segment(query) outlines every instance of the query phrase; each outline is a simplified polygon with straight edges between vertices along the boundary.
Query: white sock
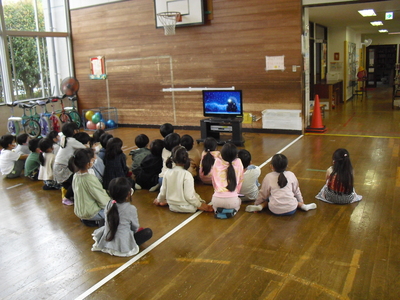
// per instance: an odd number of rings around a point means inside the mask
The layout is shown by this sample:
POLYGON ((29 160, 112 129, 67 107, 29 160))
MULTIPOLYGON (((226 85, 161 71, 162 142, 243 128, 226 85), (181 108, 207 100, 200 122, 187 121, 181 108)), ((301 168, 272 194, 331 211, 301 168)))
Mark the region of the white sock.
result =
POLYGON ((250 212, 261 211, 263 209, 262 205, 248 205, 245 210, 246 212, 250 212))
POLYGON ((300 207, 302 210, 307 211, 312 209, 316 209, 317 207, 318 206, 314 203, 309 203, 311 204, 304 204, 301 206, 300 207))

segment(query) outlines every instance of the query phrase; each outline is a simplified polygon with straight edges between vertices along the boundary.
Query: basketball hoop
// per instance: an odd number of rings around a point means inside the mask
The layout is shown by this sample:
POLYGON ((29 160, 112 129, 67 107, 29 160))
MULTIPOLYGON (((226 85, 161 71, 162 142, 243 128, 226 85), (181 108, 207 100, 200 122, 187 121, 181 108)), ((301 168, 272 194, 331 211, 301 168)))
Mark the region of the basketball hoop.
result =
POLYGON ((175 30, 176 22, 180 22, 182 21, 182 17, 180 13, 181 12, 162 12, 157 14, 157 15, 159 21, 163 26, 165 35, 173 35, 175 34, 175 30))

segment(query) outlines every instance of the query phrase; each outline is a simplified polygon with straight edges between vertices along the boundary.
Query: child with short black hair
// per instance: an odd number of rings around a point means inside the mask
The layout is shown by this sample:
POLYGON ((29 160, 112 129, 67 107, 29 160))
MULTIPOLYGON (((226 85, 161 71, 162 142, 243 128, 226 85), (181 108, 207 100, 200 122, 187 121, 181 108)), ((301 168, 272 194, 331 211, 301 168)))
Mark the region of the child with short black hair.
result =
POLYGON ((14 152, 13 150, 15 146, 14 141, 15 143, 15 137, 9 134, 3 135, 0 139, 0 145, 3 149, 1 150, 0 159, 0 169, 3 175, 10 179, 20 177, 21 173, 24 168, 25 161, 28 156, 27 154, 22 154, 14 152))
POLYGON ((204 149, 201 155, 201 158, 199 168, 199 176, 201 180, 204 184, 212 184, 212 181, 211 170, 216 158, 220 157, 220 153, 217 149, 218 144, 216 139, 212 137, 207 137, 204 141, 204 149))
POLYGON ((259 192, 259 186, 258 179, 261 173, 261 169, 257 166, 251 164, 251 155, 249 151, 245 149, 238 150, 238 157, 242 162, 244 170, 242 188, 241 186, 240 192, 242 201, 252 201, 256 200, 259 192))
POLYGON ((135 143, 138 148, 130 151, 129 155, 131 155, 132 159, 131 171, 136 177, 140 171, 140 165, 144 158, 151 153, 149 149, 147 148, 149 143, 149 139, 147 135, 143 134, 138 134, 135 139, 135 143))
POLYGON ((298 181, 294 173, 290 171, 286 171, 288 164, 288 160, 286 156, 282 154, 275 154, 272 158, 270 167, 272 171, 266 175, 264 179, 256 201, 254 205, 249 205, 245 208, 247 212, 253 212, 260 211, 266 207, 275 215, 282 216, 292 215, 299 209, 306 211, 317 208, 316 203, 304 204, 298 181))
POLYGON ((159 175, 161 171, 163 164, 162 156, 162 152, 164 148, 164 141, 160 139, 156 139, 151 142, 150 147, 150 154, 145 157, 142 161, 139 170, 138 174, 136 177, 136 182, 135 189, 142 189, 140 188, 147 189, 153 191, 157 190, 159 186, 158 181, 159 183, 159 175))
POLYGON ((199 177, 198 176, 198 172, 199 168, 200 160, 201 159, 199 151, 195 148, 193 147, 194 145, 194 140, 191 135, 186 134, 181 136, 180 145, 181 145, 187 149, 190 161, 190 166, 188 170, 192 175, 195 178, 199 177))
POLYGON ((134 255, 139 252, 139 246, 151 238, 154 232, 149 228, 141 228, 139 224, 138 216, 136 207, 131 204, 133 192, 130 181, 125 177, 121 177, 112 179, 109 185, 109 192, 112 200, 109 201, 105 208, 105 226, 95 230, 92 235, 95 242, 91 250, 104 252, 115 256, 126 257, 134 255))
POLYGON ((52 139, 47 137, 40 140, 39 143, 40 152, 39 156, 40 164, 39 171, 38 180, 44 180, 43 190, 57 190, 61 188, 61 185, 57 183, 54 179, 53 172, 53 166, 55 158, 55 154, 53 152, 53 145, 54 143, 52 139))
POLYGON ((38 180, 38 176, 40 164, 39 154, 40 154, 39 142, 40 140, 39 138, 30 139, 28 143, 29 147, 30 153, 25 162, 25 167, 24 165, 25 171, 25 176, 31 179, 32 180, 38 180))
POLYGON ((97 154, 98 157, 104 161, 105 154, 106 150, 107 143, 112 137, 113 139, 113 135, 112 135, 108 133, 105 133, 101 135, 99 139, 101 147, 101 148, 97 154))
MULTIPOLYGON (((126 156, 122 150, 123 142, 119 137, 115 137, 107 141, 105 157, 103 161, 105 168, 103 178, 103 187, 108 190, 108 186, 111 180, 118 177, 125 177, 129 176, 129 170, 126 163, 126 156)), ((135 183, 130 176, 129 179, 133 187, 135 183)))
POLYGON ((204 200, 195 192, 193 176, 191 174, 188 170, 190 163, 188 152, 184 146, 176 146, 172 151, 172 155, 167 159, 166 166, 170 169, 165 173, 160 192, 153 203, 160 206, 169 205, 169 209, 174 212, 189 213, 193 213, 198 210, 208 211, 212 211, 212 206, 206 204, 204 200), (175 167, 172 167, 172 162, 175 162, 175 167))
POLYGON ((26 154, 28 155, 32 152, 29 150, 29 146, 30 136, 26 133, 20 133, 16 138, 17 145, 14 149, 14 151, 20 154, 26 154))
POLYGON ((171 133, 175 132, 174 131, 174 126, 171 124, 169 123, 165 123, 160 126, 160 133, 162 136, 164 138, 171 133))

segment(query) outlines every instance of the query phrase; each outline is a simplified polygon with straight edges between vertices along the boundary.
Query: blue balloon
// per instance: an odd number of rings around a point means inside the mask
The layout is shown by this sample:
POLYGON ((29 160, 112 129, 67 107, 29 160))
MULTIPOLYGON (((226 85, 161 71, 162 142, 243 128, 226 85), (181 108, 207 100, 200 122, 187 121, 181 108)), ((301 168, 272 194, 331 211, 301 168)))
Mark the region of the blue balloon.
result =
POLYGON ((109 128, 115 128, 116 126, 116 124, 114 120, 111 119, 106 122, 106 126, 109 128))

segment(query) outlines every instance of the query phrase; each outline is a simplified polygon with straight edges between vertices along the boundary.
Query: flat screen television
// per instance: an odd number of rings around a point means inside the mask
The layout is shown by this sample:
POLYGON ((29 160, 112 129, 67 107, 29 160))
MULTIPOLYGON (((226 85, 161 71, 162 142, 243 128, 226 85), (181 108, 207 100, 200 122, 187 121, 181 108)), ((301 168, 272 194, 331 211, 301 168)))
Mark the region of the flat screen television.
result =
POLYGON ((242 90, 203 90, 203 113, 205 117, 228 118, 239 118, 243 117, 243 107, 242 90))

